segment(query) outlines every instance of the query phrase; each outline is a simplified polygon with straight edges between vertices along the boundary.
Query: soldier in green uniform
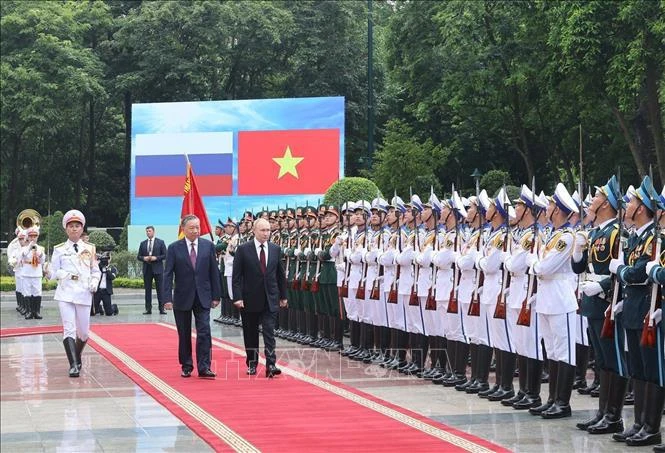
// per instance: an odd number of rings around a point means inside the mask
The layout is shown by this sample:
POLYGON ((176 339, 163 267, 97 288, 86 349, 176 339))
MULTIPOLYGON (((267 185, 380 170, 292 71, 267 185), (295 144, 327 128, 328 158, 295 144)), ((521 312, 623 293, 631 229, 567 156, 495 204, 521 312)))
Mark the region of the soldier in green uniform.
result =
POLYGON ((305 210, 307 233, 306 240, 300 243, 303 245, 301 257, 301 296, 303 300, 303 308, 305 312, 305 337, 302 341, 303 344, 309 345, 313 345, 318 338, 318 329, 317 310, 316 303, 319 296, 311 291, 312 284, 315 272, 317 259, 314 253, 314 249, 319 237, 318 222, 318 214, 316 209, 309 205, 305 210))
POLYGON ((634 446, 652 445, 662 442, 660 426, 665 398, 664 377, 659 366, 659 350, 662 350, 662 337, 657 347, 643 347, 640 342, 644 320, 650 309, 650 287, 645 265, 651 260, 652 249, 657 245, 654 236, 654 218, 656 213, 658 196, 654 189, 650 179, 647 175, 626 206, 625 221, 633 224, 635 229, 628 238, 627 245, 622 256, 610 261, 609 270, 621 281, 623 292, 623 301, 615 306, 615 312, 623 312, 623 327, 626 334, 628 371, 634 383, 635 411, 635 423, 623 433, 614 433, 613 439, 634 446))
POLYGON ((327 351, 341 351, 343 346, 343 326, 340 314, 340 309, 337 286, 337 271, 334 258, 331 254, 331 249, 337 238, 340 233, 338 224, 340 215, 337 209, 333 206, 326 206, 321 225, 321 245, 318 251, 317 256, 321 263, 320 267, 319 284, 322 300, 323 310, 326 314, 330 337, 328 342, 320 346, 327 351))
MULTIPOLYGON (((593 434, 615 433, 623 431, 622 409, 628 381, 623 350, 624 341, 623 329, 615 329, 615 338, 604 338, 601 334, 606 312, 612 299, 612 279, 609 270, 609 262, 613 256, 618 256, 620 245, 619 231, 617 216, 622 200, 616 176, 612 176, 606 185, 596 188, 596 193, 589 208, 588 216, 594 227, 587 235, 577 231, 572 259, 573 272, 583 275, 580 289, 583 293, 580 310, 581 315, 588 318, 588 334, 595 353, 595 362, 599 377, 599 407, 594 417, 577 424, 578 428, 593 434)), ((615 325, 621 325, 620 314, 615 321, 615 325)))

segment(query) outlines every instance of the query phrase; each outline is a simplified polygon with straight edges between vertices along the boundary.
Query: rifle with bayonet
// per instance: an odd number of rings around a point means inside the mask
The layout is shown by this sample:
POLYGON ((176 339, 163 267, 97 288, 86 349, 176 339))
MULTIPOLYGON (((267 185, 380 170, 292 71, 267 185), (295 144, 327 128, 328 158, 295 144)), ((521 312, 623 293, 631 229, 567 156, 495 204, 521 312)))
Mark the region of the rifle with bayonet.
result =
MULTIPOLYGON (((620 289, 621 285, 617 275, 612 275, 612 301, 605 313, 605 317, 601 331, 601 338, 610 339, 614 339, 615 323, 615 307, 619 300, 620 289)), ((612 246, 612 258, 617 259, 624 254, 621 252, 622 246, 622 240, 624 224, 623 225, 624 208, 620 193, 620 197, 618 201, 618 233, 616 237, 615 242, 612 246)), ((617 181, 621 193, 621 173, 620 166, 617 170, 617 181)))
MULTIPOLYGON (((643 323, 643 327, 640 344, 645 347, 652 348, 656 346, 656 325, 651 319, 653 314, 657 308, 657 304, 660 299, 659 292, 659 288, 662 292, 662 287, 657 282, 651 283, 650 300, 650 306, 643 323)), ((651 261, 657 260, 660 255, 662 245, 659 218, 654 215, 653 230, 653 235, 651 251, 651 261)), ((655 215, 657 212, 657 202, 650 193, 650 204, 655 215)), ((650 177, 653 182, 652 168, 650 166, 650 177)))
MULTIPOLYGON (((506 319, 506 289, 509 288, 510 282, 510 274, 504 264, 502 264, 502 280, 501 289, 497 297, 497 301, 493 317, 496 319, 506 319)), ((507 199, 507 194, 505 190, 505 183, 502 190, 506 197, 504 201, 503 207, 506 214, 506 230, 502 250, 504 256, 512 250, 512 236, 507 199)))
MULTIPOLYGON (((531 308, 530 299, 537 290, 537 277, 529 272, 527 272, 527 289, 519 314, 518 313, 517 325, 529 327, 531 322, 531 308)), ((535 176, 532 179, 532 207, 531 207, 533 218, 534 216, 532 231, 532 240, 529 254, 532 254, 537 251, 536 246, 538 239, 538 218, 540 214, 539 209, 536 205, 535 198, 535 176)))

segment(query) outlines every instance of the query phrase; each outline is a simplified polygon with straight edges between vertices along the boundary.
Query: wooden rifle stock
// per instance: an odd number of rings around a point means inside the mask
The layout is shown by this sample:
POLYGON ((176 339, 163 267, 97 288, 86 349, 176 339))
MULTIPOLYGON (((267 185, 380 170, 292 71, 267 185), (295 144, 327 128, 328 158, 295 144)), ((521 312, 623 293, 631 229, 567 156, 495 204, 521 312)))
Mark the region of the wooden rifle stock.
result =
MULTIPOLYGON (((506 299, 505 292, 508 287, 509 289, 511 275, 510 274, 505 267, 505 265, 502 265, 502 284, 500 292, 497 297, 497 301, 493 317, 496 319, 506 319, 506 299)), ((504 242, 503 251, 505 253, 508 249, 508 241, 512 241, 510 230, 509 228, 506 233, 504 242)))
POLYGON ((387 302, 388 303, 397 304, 398 302, 398 298, 397 283, 400 277, 400 270, 399 266, 397 266, 396 275, 395 274, 395 279, 392 284, 388 295, 387 302))
POLYGON ((459 311, 457 292, 458 283, 459 279, 459 272, 454 264, 453 267, 453 285, 450 292, 448 305, 447 309, 447 313, 457 314, 459 311))
MULTIPOLYGON (((618 300, 620 288, 620 282, 615 274, 612 279, 612 301, 605 315, 605 317, 601 331, 601 338, 608 339, 614 339, 615 324, 614 317, 614 308, 618 300)), ((621 247, 621 229, 619 229, 615 243, 615 248, 612 254, 614 258, 618 258, 621 247)))
POLYGON ((468 316, 472 316, 476 317, 480 316, 480 295, 478 290, 483 286, 484 282, 484 274, 479 268, 476 272, 476 278, 477 283, 472 296, 471 302, 469 306, 468 312, 468 316))
MULTIPOLYGON (((658 283, 654 282, 653 281, 651 291, 650 308, 645 316, 641 338, 640 342, 642 346, 652 348, 656 346, 656 324, 651 322, 651 316, 657 308, 657 302, 660 300, 662 288, 658 283)), ((657 242, 652 248, 651 261, 656 260, 660 255, 661 243, 657 229, 656 227, 654 240, 657 242)))
POLYGON ((436 310, 437 308, 436 295, 436 289, 434 288, 430 288, 428 292, 428 295, 426 300, 425 309, 428 310, 436 310))

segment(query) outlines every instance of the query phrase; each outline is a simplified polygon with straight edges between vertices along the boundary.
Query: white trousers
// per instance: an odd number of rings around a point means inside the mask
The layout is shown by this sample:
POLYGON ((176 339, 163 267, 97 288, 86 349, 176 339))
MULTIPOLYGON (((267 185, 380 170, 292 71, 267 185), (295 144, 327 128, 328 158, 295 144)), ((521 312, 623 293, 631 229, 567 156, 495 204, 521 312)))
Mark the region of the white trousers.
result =
POLYGON ((389 294, 389 290, 388 292, 384 292, 384 296, 386 301, 388 327, 401 330, 406 332, 405 321, 405 316, 404 311, 403 300, 399 295, 397 298, 397 303, 389 303, 387 302, 389 294))
POLYGON ((575 328, 576 314, 573 310, 572 312, 561 314, 544 314, 538 313, 538 324, 541 330, 549 360, 565 362, 574 366, 576 363, 575 350, 575 328))
POLYGON ((29 297, 33 296, 34 297, 42 296, 42 277, 22 277, 22 290, 21 292, 24 296, 29 297))
MULTIPOLYGON (((539 317, 534 308, 531 312, 530 326, 514 325, 513 330, 514 336, 516 340, 516 347, 517 353, 531 359, 543 360, 542 348, 541 343, 542 335, 538 323, 539 317)), ((517 310, 518 316, 520 310, 517 310)))
POLYGON ((77 337, 84 341, 88 339, 89 328, 90 324, 90 305, 77 304, 69 302, 58 301, 61 318, 63 326, 63 339, 68 337, 76 339, 77 337))
POLYGON ((588 324, 588 320, 586 317, 576 313, 576 343, 586 346, 589 346, 589 341, 587 332, 588 324))
MULTIPOLYGON (((492 347, 494 346, 491 342, 489 327, 489 321, 487 313, 487 305, 479 304, 480 310, 480 316, 466 316, 464 319, 465 324, 464 325, 465 331, 470 343, 484 345, 492 347)), ((461 304, 466 313, 468 313, 469 304, 461 304)))

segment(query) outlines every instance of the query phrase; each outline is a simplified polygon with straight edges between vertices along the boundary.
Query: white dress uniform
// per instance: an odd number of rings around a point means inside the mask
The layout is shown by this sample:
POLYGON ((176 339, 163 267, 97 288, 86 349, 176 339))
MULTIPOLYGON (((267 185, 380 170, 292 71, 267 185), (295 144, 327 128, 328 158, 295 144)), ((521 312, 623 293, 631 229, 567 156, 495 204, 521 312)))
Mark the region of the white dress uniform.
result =
POLYGON ((437 310, 427 310, 426 303, 431 288, 435 292, 437 288, 432 288, 434 284, 434 269, 432 265, 432 260, 435 254, 434 247, 434 242, 438 240, 438 235, 436 229, 424 231, 423 236, 423 243, 424 247, 416 257, 416 261, 418 268, 418 277, 417 288, 424 333, 429 336, 444 337, 442 310, 440 311, 437 303, 437 310))
POLYGON ((238 234, 234 234, 230 239, 225 252, 222 257, 223 263, 223 275, 227 282, 228 294, 229 299, 233 300, 232 289, 232 277, 234 256, 233 253, 235 249, 239 243, 240 237, 238 234))
POLYGON ((95 246, 81 241, 74 243, 69 240, 64 243, 55 246, 50 267, 51 279, 59 281, 53 298, 58 302, 64 329, 63 338, 74 338, 78 337, 83 341, 87 340, 89 328, 90 312, 90 307, 92 303, 92 296, 98 285, 101 274, 97 263, 95 246))
POLYGON ((468 316, 468 310, 475 292, 476 282, 476 269, 475 264, 480 255, 480 251, 477 248, 478 241, 481 241, 482 229, 476 229, 469 235, 468 239, 464 241, 460 250, 460 254, 456 260, 456 264, 461 273, 458 289, 458 301, 460 308, 463 312, 463 323, 466 337, 469 343, 476 344, 481 344, 490 346, 489 331, 486 320, 485 312, 486 310, 483 304, 480 305, 480 316, 468 316))
POLYGON ((405 330, 410 333, 423 334, 424 330, 420 310, 420 306, 410 306, 409 302, 415 280, 414 264, 417 252, 414 248, 415 238, 418 231, 402 226, 402 244, 406 245, 396 259, 397 264, 400 266, 400 278, 398 284, 398 295, 405 312, 405 330))
POLYGON ((368 250, 364 257, 364 262, 367 267, 366 280, 366 308, 364 311, 364 321, 375 326, 387 326, 387 314, 385 304, 385 297, 381 288, 382 283, 379 277, 379 265, 378 258, 385 240, 383 227, 378 230, 370 230, 368 233, 368 250), (370 299, 371 292, 374 285, 378 285, 379 295, 379 300, 374 300, 370 299))
POLYGON ((448 308, 450 300, 450 294, 453 288, 453 279, 455 278, 453 268, 457 254, 454 249, 457 234, 455 230, 440 233, 439 250, 433 255, 432 262, 436 270, 436 289, 437 311, 442 318, 442 329, 446 338, 453 341, 466 342, 463 326, 463 310, 458 303, 458 313, 448 313, 448 308))
POLYGON ((397 267, 395 260, 399 252, 397 250, 397 241, 399 230, 392 231, 387 229, 384 249, 377 258, 380 265, 382 265, 384 270, 382 290, 384 299, 386 301, 387 323, 388 327, 395 329, 405 330, 404 309, 401 303, 403 302, 398 296, 397 303, 388 303, 388 297, 392 287, 395 283, 397 267))
POLYGON ((363 269, 364 267, 362 259, 366 251, 364 244, 365 240, 365 231, 356 231, 352 241, 352 248, 347 250, 348 254, 347 258, 350 264, 348 280, 348 296, 345 304, 348 319, 354 321, 363 322, 362 315, 362 310, 365 308, 360 306, 364 301, 358 301, 356 295, 358 288, 363 277, 363 269))
POLYGON ((34 248, 29 244, 21 248, 20 254, 22 285, 22 294, 27 297, 42 297, 42 292, 43 266, 45 262, 45 248, 36 244, 34 248))

